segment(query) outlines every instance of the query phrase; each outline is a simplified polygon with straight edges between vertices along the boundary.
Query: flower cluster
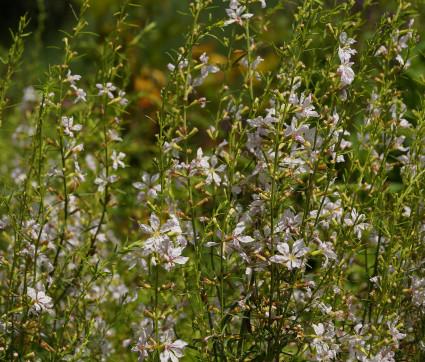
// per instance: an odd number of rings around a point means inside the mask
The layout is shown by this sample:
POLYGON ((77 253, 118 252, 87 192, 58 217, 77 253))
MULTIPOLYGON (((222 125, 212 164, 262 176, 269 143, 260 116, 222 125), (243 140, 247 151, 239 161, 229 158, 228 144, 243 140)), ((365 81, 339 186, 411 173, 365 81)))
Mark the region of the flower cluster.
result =
POLYGON ((338 53, 341 63, 337 71, 339 72, 343 89, 342 97, 343 101, 347 99, 347 95, 345 87, 353 82, 355 74, 351 67, 354 63, 350 61, 351 56, 357 53, 356 50, 350 48, 350 45, 354 44, 356 40, 349 38, 345 32, 342 32, 339 37, 342 46, 343 47, 339 46, 338 53))

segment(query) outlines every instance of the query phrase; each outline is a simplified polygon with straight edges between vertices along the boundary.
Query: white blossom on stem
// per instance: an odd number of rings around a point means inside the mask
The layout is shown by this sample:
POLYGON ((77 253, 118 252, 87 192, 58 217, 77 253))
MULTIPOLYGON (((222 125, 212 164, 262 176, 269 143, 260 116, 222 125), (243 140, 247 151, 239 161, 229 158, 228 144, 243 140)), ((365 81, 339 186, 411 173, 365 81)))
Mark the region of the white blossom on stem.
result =
POLYGON ((222 181, 220 176, 219 176, 217 172, 223 172, 226 167, 227 166, 223 164, 216 168, 215 166, 217 165, 218 161, 217 157, 214 155, 210 158, 210 162, 211 166, 207 169, 206 170, 207 177, 205 181, 207 185, 210 185, 213 180, 216 186, 220 186, 221 181, 222 181))
POLYGON ((356 237, 361 238, 362 234, 363 231, 368 229, 370 225, 369 223, 361 222, 367 218, 364 214, 358 214, 357 210, 354 207, 353 210, 349 213, 347 213, 344 217, 344 221, 345 225, 350 226, 348 227, 353 226, 354 232, 358 236, 356 237))
POLYGON ((234 241, 236 240, 243 243, 249 243, 254 241, 254 239, 253 238, 249 236, 243 235, 246 227, 245 226, 245 222, 242 221, 238 223, 235 228, 232 232, 232 237, 231 237, 234 241))
POLYGON ((108 130, 108 135, 111 141, 116 141, 120 142, 124 140, 120 137, 119 136, 117 131, 113 129, 109 129, 111 130, 108 130))
POLYGON ((63 80, 66 82, 70 82, 72 87, 73 84, 75 87, 75 81, 79 80, 81 79, 81 75, 73 75, 71 74, 71 70, 68 70, 67 77, 67 78, 63 80))
POLYGON ((321 323, 313 324, 313 328, 315 333, 315 337, 310 345, 315 348, 317 353, 318 357, 323 357, 319 360, 328 360, 336 358, 337 353, 340 349, 338 345, 334 341, 335 332, 333 326, 330 326, 329 330, 325 332, 325 326, 321 323))
POLYGON ((174 268, 175 264, 175 263, 180 264, 184 264, 190 259, 187 257, 185 257, 181 255, 182 251, 183 251, 182 247, 174 247, 172 243, 169 239, 165 239, 160 248, 160 253, 162 257, 166 260, 167 264, 166 263, 165 268, 168 272, 169 271, 174 268))
POLYGON ((125 163, 121 160, 126 156, 125 153, 119 152, 121 153, 117 154, 116 150, 113 150, 113 154, 111 156, 112 162, 113 160, 113 164, 112 166, 114 170, 118 170, 118 166, 120 166, 123 168, 125 168, 125 163))
POLYGON ((398 348, 398 341, 405 338, 407 335, 407 334, 399 332, 397 328, 398 320, 397 318, 390 322, 389 320, 387 323, 389 329, 389 333, 390 333, 397 345, 398 348))
POLYGON ((161 353, 160 358, 160 362, 166 362, 170 360, 170 358, 172 362, 177 362, 180 357, 181 359, 184 355, 183 352, 185 348, 188 343, 183 341, 179 339, 172 342, 174 336, 172 330, 167 330, 165 333, 165 350, 161 353))
POLYGON ((200 59, 201 61, 204 65, 201 69, 201 77, 198 77, 193 80, 192 86, 195 87, 201 85, 206 77, 207 77, 209 73, 215 73, 219 71, 219 68, 212 64, 208 65, 208 63, 209 57, 205 55, 207 54, 205 52, 201 55, 200 59))
POLYGON ((149 342, 149 337, 144 329, 142 329, 141 334, 136 345, 130 350, 133 352, 140 353, 138 360, 139 361, 143 361, 145 357, 149 356, 148 355, 148 351, 147 348, 149 345, 148 340, 149 342))
POLYGON ((292 232, 298 232, 298 227, 301 223, 302 219, 302 212, 296 215, 289 209, 285 209, 287 210, 284 210, 281 217, 276 226, 275 232, 283 232, 288 234, 292 232))
POLYGON ((82 101, 87 102, 86 96, 86 92, 81 88, 79 88, 72 84, 71 86, 75 91, 77 95, 76 99, 74 100, 74 104, 78 102, 80 100, 84 100, 82 101))
POLYGON ((74 139, 73 139, 70 141, 67 140, 69 139, 65 139, 65 149, 74 153, 83 151, 84 147, 85 146, 81 143, 82 144, 76 144, 76 140, 74 139))
MULTIPOLYGON (((351 84, 353 82, 355 74, 351 67, 354 63, 349 61, 352 55, 354 55, 357 51, 350 48, 351 44, 355 43, 355 40, 351 38, 348 38, 346 32, 341 32, 339 39, 343 46, 338 48, 338 53, 341 63, 337 70, 340 76, 343 89, 347 85, 351 84)), ((345 100, 347 96, 345 88, 343 92, 342 98, 345 100)))
POLYGON ((124 106, 128 103, 128 99, 123 96, 127 93, 125 92, 120 90, 118 93, 118 96, 120 100, 120 104, 124 106))
POLYGON ((144 234, 148 234, 153 235, 144 242, 144 249, 152 251, 160 251, 161 246, 165 241, 169 240, 167 233, 171 231, 181 235, 182 231, 180 225, 177 225, 175 219, 169 219, 166 223, 161 226, 159 218, 152 212, 150 219, 150 226, 145 224, 138 224, 144 234))
MULTIPOLYGON (((177 65, 178 69, 181 69, 187 67, 189 64, 188 60, 184 58, 182 60, 182 55, 180 54, 177 59, 178 63, 177 65)), ((167 66, 169 70, 173 72, 175 70, 175 66, 171 63, 170 62, 167 66)))
POLYGON ((113 93, 111 93, 117 89, 111 82, 109 82, 105 85, 99 84, 101 83, 96 84, 96 87, 101 90, 98 92, 98 96, 100 96, 104 94, 107 94, 109 98, 113 99, 114 97, 113 93))
POLYGON ((98 192, 102 192, 108 184, 111 184, 116 182, 117 180, 118 182, 118 177, 115 175, 109 175, 107 178, 103 169, 101 175, 101 176, 96 178, 94 182, 94 183, 98 185, 98 192))
POLYGON ((311 104, 311 94, 310 94, 306 97, 305 98, 305 93, 304 91, 301 95, 298 106, 302 110, 298 112, 297 111, 296 116, 300 118, 319 117, 319 115, 315 110, 314 112, 315 107, 311 104))
POLYGON ((201 171, 209 168, 208 158, 207 156, 203 156, 203 152, 202 148, 198 148, 197 153, 197 157, 191 161, 190 165, 190 169, 189 176, 193 176, 195 175, 197 171, 201 171))
POLYGON ((157 192, 161 191, 161 185, 153 185, 158 181, 159 177, 159 173, 151 176, 146 172, 145 171, 142 177, 142 182, 136 182, 132 184, 134 188, 141 190, 141 191, 138 196, 138 198, 142 198, 145 194, 157 200, 158 196, 157 192))
POLYGON ((269 260, 275 263, 280 263, 280 264, 284 263, 287 269, 291 270, 295 268, 302 268, 304 265, 303 257, 308 253, 309 249, 306 247, 304 247, 304 240, 300 239, 295 242, 292 247, 292 252, 290 252, 290 246, 286 243, 278 243, 276 249, 282 254, 276 254, 270 257, 269 260))
POLYGON ((62 117, 62 126, 64 127, 64 131, 67 136, 73 138, 74 136, 73 132, 71 131, 79 131, 82 129, 82 125, 79 124, 75 125, 73 123, 73 117, 62 117))
POLYGON ((244 10, 243 6, 237 6, 240 4, 236 1, 232 1, 229 9, 226 9, 226 12, 230 19, 224 22, 224 25, 228 25, 233 23, 236 22, 240 25, 243 26, 243 19, 247 19, 251 18, 254 14, 248 13, 241 15, 244 10))
POLYGON ((52 298, 47 296, 44 291, 37 291, 33 288, 29 287, 27 289, 27 293, 30 298, 34 301, 34 303, 32 307, 35 312, 39 312, 40 311, 43 313, 53 306, 52 302, 52 298))

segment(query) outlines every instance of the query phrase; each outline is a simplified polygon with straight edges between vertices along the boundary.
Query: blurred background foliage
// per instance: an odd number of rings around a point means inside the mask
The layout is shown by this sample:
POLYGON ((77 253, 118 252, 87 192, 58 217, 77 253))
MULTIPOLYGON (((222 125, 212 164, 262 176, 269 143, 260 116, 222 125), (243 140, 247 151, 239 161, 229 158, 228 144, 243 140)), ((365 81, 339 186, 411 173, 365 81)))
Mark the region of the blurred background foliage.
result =
MULTIPOLYGON (((149 31, 128 51, 128 58, 131 68, 128 90, 137 92, 137 99, 133 99, 136 111, 152 116, 159 100, 160 90, 165 84, 168 73, 167 64, 172 60, 168 54, 174 56, 177 49, 184 44, 184 34, 191 20, 187 13, 190 1, 174 0, 134 0, 129 8, 130 22, 141 29, 148 27, 149 31)), ((20 17, 27 13, 31 20, 28 30, 33 34, 27 42, 21 75, 25 86, 36 85, 40 75, 47 70, 49 65, 61 63, 62 51, 54 47, 61 47, 61 40, 64 36, 60 31, 70 31, 76 22, 74 13, 78 14, 82 0, 16 0, 9 1, 0 14, 0 56, 4 57, 11 43, 10 30, 15 31, 20 17)), ((97 57, 95 44, 100 44, 114 26, 114 14, 123 4, 124 0, 91 1, 87 20, 89 24, 86 30, 98 35, 81 40, 79 46, 85 51, 85 55, 74 71, 82 70, 95 72, 97 57)), ((273 14, 264 33, 266 42, 281 45, 290 37, 293 9, 303 1, 283 1, 281 8, 273 14)), ((362 34, 356 34, 358 46, 364 46, 375 28, 381 17, 393 13, 398 1, 382 0, 374 2, 371 12, 369 6, 362 34)), ((206 51, 210 57, 211 62, 224 62, 226 54, 215 39, 211 38, 200 45, 195 57, 206 51)), ((228 5, 228 1, 217 0, 212 3, 210 14, 204 14, 204 22, 208 23, 210 15, 213 19, 226 18, 225 9, 228 5)), ((278 61, 269 46, 261 56, 267 60, 259 65, 262 72, 273 69, 278 61)), ((417 73, 425 72, 424 56, 422 52, 425 48, 424 42, 420 42, 417 56, 414 60, 411 68, 417 73)), ((215 95, 214 87, 210 87, 212 82, 221 83, 220 75, 216 75, 215 79, 210 79, 203 88, 208 99, 212 101, 215 95)), ((318 46, 317 51, 323 53, 322 58, 326 60, 326 44, 320 44, 324 39, 323 34, 317 34, 318 46)), ((322 4, 324 9, 333 7, 343 1, 339 0, 314 1, 322 4)), ((412 90, 416 89, 415 82, 409 77, 404 80, 403 85, 412 90)), ((421 15, 425 13, 424 1, 414 1, 412 5, 419 8, 421 15)), ((130 26, 127 33, 122 38, 130 42, 134 35, 130 26)), ((267 0, 267 10, 277 6, 278 0, 267 0)), ((365 0, 357 0, 355 10, 361 11, 365 0)), ((414 26, 423 29, 423 20, 418 18, 414 26)), ((416 99, 412 96, 408 101, 413 105, 416 99)), ((227 27, 223 35, 226 36, 231 27, 227 27)))

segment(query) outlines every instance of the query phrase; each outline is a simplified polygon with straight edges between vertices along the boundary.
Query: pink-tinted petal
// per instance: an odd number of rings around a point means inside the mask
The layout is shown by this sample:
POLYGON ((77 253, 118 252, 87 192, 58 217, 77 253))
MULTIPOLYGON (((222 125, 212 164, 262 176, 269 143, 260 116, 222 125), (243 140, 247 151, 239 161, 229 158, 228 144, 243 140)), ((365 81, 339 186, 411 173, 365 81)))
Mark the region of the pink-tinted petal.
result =
POLYGON ((277 246, 277 250, 282 254, 284 255, 289 254, 289 245, 286 243, 279 243, 277 246))
POLYGON ((143 224, 139 224, 139 226, 143 233, 148 234, 153 234, 154 232, 154 230, 152 228, 147 225, 143 224))
POLYGON ((239 235, 243 233, 245 229, 245 224, 242 220, 242 222, 239 222, 236 226, 232 233, 233 236, 239 235))
POLYGON ((238 239, 240 242, 245 243, 249 243, 254 241, 254 239, 252 237, 248 236, 239 236, 238 239))
POLYGON ((287 258, 286 258, 281 255, 274 255, 269 258, 270 261, 276 263, 281 263, 285 262, 287 258))
POLYGON ((152 212, 150 219, 150 224, 152 228, 152 229, 156 231, 159 230, 160 225, 159 218, 153 213, 152 212))

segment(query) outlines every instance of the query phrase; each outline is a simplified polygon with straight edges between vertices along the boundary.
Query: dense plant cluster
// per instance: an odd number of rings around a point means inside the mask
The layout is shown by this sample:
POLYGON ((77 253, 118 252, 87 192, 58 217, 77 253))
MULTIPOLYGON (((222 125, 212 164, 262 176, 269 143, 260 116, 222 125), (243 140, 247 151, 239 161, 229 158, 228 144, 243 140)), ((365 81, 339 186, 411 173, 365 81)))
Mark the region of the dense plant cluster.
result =
POLYGON ((7 55, 2 58, 4 64, 0 90, 0 115, 2 120, 0 226, 0 355, 3 360, 68 361, 102 360, 192 361, 422 361, 425 357, 425 273, 424 269, 425 111, 422 92, 425 80, 411 68, 420 67, 415 47, 423 46, 416 25, 421 22, 421 8, 403 0, 388 4, 388 11, 380 12, 370 1, 194 0, 176 19, 191 19, 182 43, 169 53, 168 78, 157 97, 152 91, 149 111, 139 112, 146 99, 133 85, 134 49, 155 27, 155 23, 139 28, 132 23, 135 5, 122 0, 113 29, 102 39, 86 29, 89 0, 83 3, 72 31, 63 35, 60 64, 51 64, 37 82, 25 88, 18 83, 17 75, 30 34, 26 33, 27 17, 22 18, 7 55), (84 54, 91 50, 97 65, 84 72, 84 54))

